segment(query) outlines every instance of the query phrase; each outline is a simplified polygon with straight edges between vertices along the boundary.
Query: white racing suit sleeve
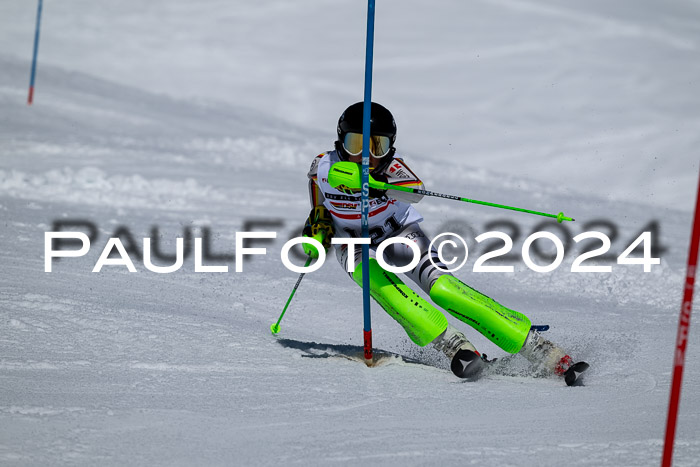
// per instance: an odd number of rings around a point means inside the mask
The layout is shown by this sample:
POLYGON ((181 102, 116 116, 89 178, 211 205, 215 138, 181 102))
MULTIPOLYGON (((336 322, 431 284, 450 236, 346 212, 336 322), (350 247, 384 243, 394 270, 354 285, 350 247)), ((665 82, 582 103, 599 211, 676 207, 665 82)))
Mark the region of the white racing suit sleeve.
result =
POLYGON ((322 191, 319 186, 317 178, 318 176, 318 169, 319 163, 325 154, 325 152, 315 157, 311 165, 307 176, 309 180, 308 184, 310 204, 312 208, 324 204, 325 198, 322 191))
MULTIPOLYGON (((386 183, 399 186, 418 189, 424 189, 424 185, 418 177, 407 165, 402 158, 396 157, 382 173, 386 179, 386 183)), ((406 203, 418 203, 423 197, 423 195, 388 189, 387 196, 406 203)))

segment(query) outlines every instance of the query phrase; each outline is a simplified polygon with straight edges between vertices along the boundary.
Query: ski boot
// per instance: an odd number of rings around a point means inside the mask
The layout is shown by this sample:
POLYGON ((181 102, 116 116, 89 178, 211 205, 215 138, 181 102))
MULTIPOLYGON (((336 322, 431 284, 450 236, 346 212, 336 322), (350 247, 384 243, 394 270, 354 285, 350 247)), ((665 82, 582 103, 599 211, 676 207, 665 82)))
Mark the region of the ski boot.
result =
POLYGON ((573 386, 578 380, 579 376, 589 368, 589 364, 585 362, 581 361, 573 364, 568 369, 564 371, 563 375, 567 386, 573 386))
POLYGON ((567 386, 571 386, 575 384, 581 374, 589 368, 589 364, 585 362, 578 362, 574 363, 572 358, 562 349, 555 344, 548 340, 543 338, 535 329, 531 329, 520 352, 530 361, 541 366, 546 370, 563 377, 567 386))
POLYGON ((461 378, 470 379, 475 378, 481 373, 485 366, 481 356, 475 348, 466 338, 462 333, 449 324, 445 331, 436 338, 433 342, 435 348, 442 351, 451 361, 451 370, 457 377, 461 378))

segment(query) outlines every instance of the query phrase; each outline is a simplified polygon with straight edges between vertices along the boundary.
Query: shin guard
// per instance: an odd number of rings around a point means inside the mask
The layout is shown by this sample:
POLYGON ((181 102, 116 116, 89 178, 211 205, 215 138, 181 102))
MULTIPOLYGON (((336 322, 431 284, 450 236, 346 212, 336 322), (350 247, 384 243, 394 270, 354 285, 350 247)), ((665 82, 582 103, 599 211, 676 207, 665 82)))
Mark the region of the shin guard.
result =
MULTIPOLYGON (((402 325, 409 337, 414 343, 422 347, 433 341, 437 336, 444 332, 448 324, 446 317, 438 310, 408 287, 394 274, 383 269, 374 258, 370 258, 369 268, 370 276, 370 294, 390 316, 402 325)), ((352 277, 358 285, 362 286, 362 271, 361 264, 357 264, 352 277)))
POLYGON ((433 301, 457 318, 473 327, 506 352, 515 353, 521 350, 530 330, 531 324, 529 318, 521 313, 507 308, 463 283, 455 277, 450 275, 442 275, 434 284, 430 291, 430 296, 433 301))

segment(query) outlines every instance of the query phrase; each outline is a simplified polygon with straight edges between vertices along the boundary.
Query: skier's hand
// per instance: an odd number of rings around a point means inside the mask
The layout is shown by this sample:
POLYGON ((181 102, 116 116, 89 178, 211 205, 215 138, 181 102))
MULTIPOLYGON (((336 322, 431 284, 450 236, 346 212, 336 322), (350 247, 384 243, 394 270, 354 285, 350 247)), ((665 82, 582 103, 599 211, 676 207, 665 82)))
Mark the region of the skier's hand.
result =
MULTIPOLYGON (((380 198, 386 194, 388 190, 382 189, 372 188, 370 184, 369 195, 370 198, 380 198)), ((376 174, 370 174, 370 183, 376 182, 380 182, 387 183, 387 176, 381 173, 376 174)))
MULTIPOLYGON (((313 238, 321 243, 326 252, 330 249, 331 241, 334 234, 334 228, 330 212, 322 205, 313 208, 310 213, 307 219, 302 233, 303 236, 313 238)), ((318 258, 319 253, 316 247, 312 244, 302 243, 305 253, 313 258, 318 258)))
MULTIPOLYGON (((309 256, 314 259, 317 259, 319 256, 319 252, 316 246, 312 244, 308 243, 302 243, 305 254, 309 256)), ((320 231, 317 235, 311 236, 303 235, 307 238, 312 238, 317 241, 323 245, 325 236, 326 236, 324 231, 320 231)), ((327 252, 329 248, 324 245, 325 251, 327 252)))

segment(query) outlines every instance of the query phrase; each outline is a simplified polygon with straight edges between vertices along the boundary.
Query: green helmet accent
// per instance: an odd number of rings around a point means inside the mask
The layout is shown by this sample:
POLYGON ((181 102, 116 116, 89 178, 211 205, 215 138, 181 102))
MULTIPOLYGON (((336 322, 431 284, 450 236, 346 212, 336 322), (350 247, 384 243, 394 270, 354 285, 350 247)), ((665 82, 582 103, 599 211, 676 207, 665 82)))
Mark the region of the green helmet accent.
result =
POLYGON ((505 307, 489 297, 468 286, 452 275, 443 275, 435 283, 430 291, 430 296, 433 301, 457 318, 473 327, 495 344, 505 351, 513 354, 520 351, 525 341, 531 326, 530 319, 523 314, 505 307))
MULTIPOLYGON (((444 314, 430 304, 407 286, 394 274, 383 269, 374 258, 370 258, 369 268, 370 278, 370 294, 390 316, 402 325, 411 340, 421 348, 431 342, 447 328, 448 323, 444 314)), ((362 266, 358 263, 353 274, 353 278, 358 285, 362 286, 362 266)))

